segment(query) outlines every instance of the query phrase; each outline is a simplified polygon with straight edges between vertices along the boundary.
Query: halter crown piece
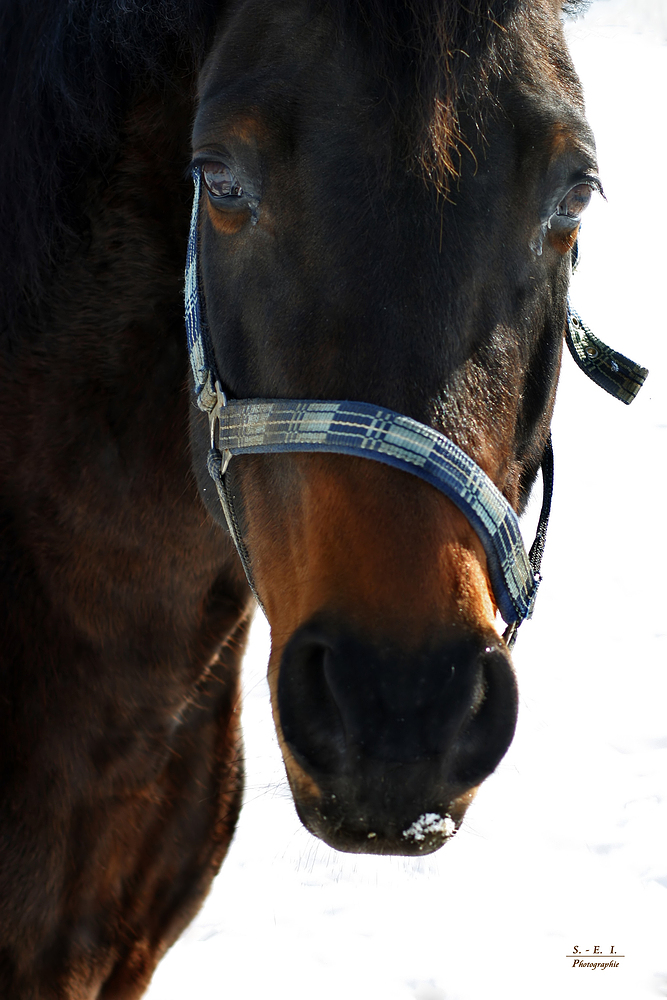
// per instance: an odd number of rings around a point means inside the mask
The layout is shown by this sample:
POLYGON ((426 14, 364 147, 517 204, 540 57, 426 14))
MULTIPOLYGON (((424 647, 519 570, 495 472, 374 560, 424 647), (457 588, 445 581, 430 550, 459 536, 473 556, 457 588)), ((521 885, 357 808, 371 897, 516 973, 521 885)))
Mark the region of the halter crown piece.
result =
MULTIPOLYGON (((314 452, 340 453, 372 459, 416 475, 442 492, 462 511, 478 535, 486 553, 491 584, 500 613, 508 625, 504 638, 511 648, 520 623, 531 616, 541 576, 539 570, 545 542, 553 482, 553 462, 550 438, 542 462, 544 496, 536 538, 528 556, 523 543, 516 513, 494 483, 474 461, 444 434, 407 416, 373 404, 351 401, 264 399, 227 399, 222 390, 207 327, 198 274, 198 221, 202 170, 193 170, 194 194, 185 278, 185 318, 189 352, 198 407, 209 415, 211 439, 207 465, 218 491, 225 517, 253 593, 261 605, 252 577, 250 559, 240 531, 224 476, 232 456, 263 453, 314 452)), ((640 388, 648 372, 601 343, 568 306, 568 345, 581 369, 614 396, 630 403, 640 388)))

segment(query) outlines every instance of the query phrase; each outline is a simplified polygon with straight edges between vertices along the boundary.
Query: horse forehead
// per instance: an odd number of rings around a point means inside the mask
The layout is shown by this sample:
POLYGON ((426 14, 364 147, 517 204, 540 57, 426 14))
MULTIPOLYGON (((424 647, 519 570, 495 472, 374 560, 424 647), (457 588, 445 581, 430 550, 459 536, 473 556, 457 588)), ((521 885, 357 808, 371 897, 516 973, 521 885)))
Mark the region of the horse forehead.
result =
POLYGON ((224 14, 224 20, 200 72, 198 87, 200 100, 209 99, 217 90, 250 87, 272 91, 278 83, 288 90, 290 83, 297 83, 301 73, 315 64, 315 68, 323 69, 341 49, 335 45, 331 36, 332 25, 326 14, 325 3, 317 10, 309 0, 284 0, 280 3, 267 3, 262 0, 245 0, 237 5, 231 16, 224 14))
POLYGON ((515 72, 503 73, 494 92, 471 89, 473 106, 460 106, 465 121, 459 132, 457 109, 434 102, 426 138, 416 127, 408 156, 404 131, 398 139, 389 107, 369 99, 373 68, 360 68, 356 40, 331 35, 334 28, 324 5, 315 8, 308 0, 292 0, 283 8, 246 0, 219 36, 202 75, 194 142, 200 149, 230 140, 233 148, 256 146, 269 165, 274 158, 281 177, 297 161, 301 175, 310 168, 315 189, 329 183, 331 172, 345 162, 352 190, 358 187, 364 203, 383 201, 387 186, 402 176, 417 176, 438 194, 462 183, 461 170, 466 170, 466 186, 481 205, 491 195, 470 176, 469 161, 494 160, 495 188, 505 185, 503 197, 510 197, 511 186, 504 183, 518 170, 524 175, 543 172, 554 161, 564 173, 570 160, 586 161, 595 167, 595 142, 584 116, 580 84, 568 56, 558 17, 559 0, 537 0, 509 42, 514 49, 515 72), (498 149, 514 154, 495 156, 498 149))
MULTIPOLYGON (((383 149, 390 156, 397 137, 391 127, 391 110, 380 101, 370 101, 374 68, 359 65, 356 40, 331 38, 333 27, 322 9, 313 14, 313 6, 305 0, 294 0, 286 9, 292 16, 278 16, 273 6, 250 1, 240 6, 230 24, 220 33, 200 77, 200 102, 195 131, 195 144, 216 140, 221 133, 246 144, 274 139, 296 121, 312 142, 318 132, 343 135, 346 141, 337 148, 342 157, 357 140, 375 157, 383 149)), ((581 144, 594 151, 594 142, 585 120, 580 85, 570 61, 555 11, 560 5, 554 0, 538 0, 535 7, 548 12, 548 27, 536 32, 515 30, 511 43, 517 72, 504 73, 493 96, 481 89, 473 99, 473 107, 458 108, 476 118, 484 109, 503 108, 508 115, 505 131, 513 143, 520 139, 509 134, 518 123, 529 147, 537 143, 554 157, 581 144)), ((419 161, 432 144, 437 156, 451 154, 457 138, 457 108, 445 106, 437 98, 426 117, 428 138, 425 148, 422 137, 415 136, 414 162, 419 161)), ((480 119, 469 136, 465 128, 461 133, 463 156, 470 140, 475 146, 480 119)), ((336 159, 337 149, 330 145, 331 159, 336 159)), ((491 137, 483 135, 482 146, 491 137)), ((531 28, 529 17, 524 27, 531 28)))

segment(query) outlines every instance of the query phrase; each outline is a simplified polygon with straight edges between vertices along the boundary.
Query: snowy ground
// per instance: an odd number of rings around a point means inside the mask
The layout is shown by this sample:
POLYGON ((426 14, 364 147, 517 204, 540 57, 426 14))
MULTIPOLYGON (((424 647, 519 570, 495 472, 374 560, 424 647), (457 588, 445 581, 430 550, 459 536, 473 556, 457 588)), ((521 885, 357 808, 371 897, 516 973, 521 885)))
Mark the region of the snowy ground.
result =
POLYGON ((583 261, 573 289, 574 303, 602 338, 652 370, 650 380, 630 409, 605 396, 566 357, 554 425, 557 487, 536 619, 523 627, 514 656, 522 695, 516 741, 494 776, 485 783, 458 836, 440 852, 422 860, 365 858, 334 853, 300 827, 289 796, 273 731, 263 675, 270 642, 264 620, 257 619, 246 664, 245 730, 249 781, 242 818, 230 854, 200 916, 160 966, 148 995, 151 1000, 342 1000, 577 1000, 641 1000, 667 995, 667 667, 665 460, 667 444, 667 342, 661 304, 667 282, 663 204, 666 149, 667 7, 665 0, 597 0, 586 18, 569 28, 573 56, 584 82, 608 201, 591 208, 582 240, 583 261), (572 969, 573 946, 622 954, 618 969, 572 969))

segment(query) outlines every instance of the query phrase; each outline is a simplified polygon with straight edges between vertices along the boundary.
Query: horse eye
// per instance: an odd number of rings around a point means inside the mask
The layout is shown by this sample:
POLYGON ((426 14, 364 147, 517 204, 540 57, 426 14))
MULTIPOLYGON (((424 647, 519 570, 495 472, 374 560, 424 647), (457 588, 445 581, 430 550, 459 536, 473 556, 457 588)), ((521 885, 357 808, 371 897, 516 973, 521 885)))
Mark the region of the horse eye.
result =
POLYGON ((202 175, 204 183, 210 195, 215 199, 229 199, 242 197, 244 192, 240 184, 230 169, 223 163, 208 162, 202 166, 202 175))
POLYGON ((570 190, 558 206, 556 216, 579 219, 582 214, 588 206, 591 200, 593 189, 589 184, 579 184, 570 190))

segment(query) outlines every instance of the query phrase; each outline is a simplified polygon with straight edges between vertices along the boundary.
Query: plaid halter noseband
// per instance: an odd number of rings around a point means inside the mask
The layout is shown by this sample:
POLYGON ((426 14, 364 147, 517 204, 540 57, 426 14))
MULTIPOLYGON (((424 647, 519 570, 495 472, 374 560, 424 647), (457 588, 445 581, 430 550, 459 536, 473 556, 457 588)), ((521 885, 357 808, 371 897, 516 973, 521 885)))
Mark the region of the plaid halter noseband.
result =
MULTIPOLYGON (((206 466, 217 488, 224 514, 253 593, 261 605, 252 577, 250 559, 240 531, 225 480, 225 472, 233 455, 296 452, 325 452, 352 455, 375 460, 418 476, 440 490, 462 511, 478 535, 486 553, 490 579, 498 608, 508 626, 504 638, 511 649, 520 623, 531 616, 540 579, 540 565, 545 542, 553 482, 553 461, 550 437, 542 461, 544 494, 537 534, 528 556, 525 549, 515 511, 484 471, 446 435, 407 416, 376 405, 351 401, 263 399, 227 399, 222 390, 207 328, 198 275, 198 221, 202 170, 193 170, 195 188, 185 276, 185 317, 189 352, 198 407, 210 417, 210 448, 206 466)), ((648 372, 601 343, 568 306, 568 345, 578 365, 595 381, 613 395, 627 403, 632 402, 648 372)))

